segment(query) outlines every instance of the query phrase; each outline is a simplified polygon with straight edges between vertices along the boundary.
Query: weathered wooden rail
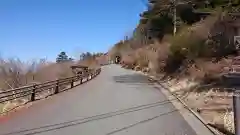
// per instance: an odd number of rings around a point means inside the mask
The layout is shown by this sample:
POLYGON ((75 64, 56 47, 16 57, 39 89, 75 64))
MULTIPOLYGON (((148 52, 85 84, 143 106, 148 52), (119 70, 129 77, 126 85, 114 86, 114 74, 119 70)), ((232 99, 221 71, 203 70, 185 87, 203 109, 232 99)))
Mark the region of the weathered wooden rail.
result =
POLYGON ((95 77, 101 72, 101 68, 94 70, 84 75, 78 75, 66 78, 50 81, 44 83, 36 84, 28 86, 20 87, 15 89, 5 90, 7 91, 0 92, 0 103, 4 103, 5 102, 14 100, 19 99, 25 99, 29 101, 34 101, 36 100, 38 96, 44 95, 44 94, 48 96, 53 95, 66 90, 74 87, 76 82, 78 82, 77 86, 78 85, 79 85, 90 80, 95 77))

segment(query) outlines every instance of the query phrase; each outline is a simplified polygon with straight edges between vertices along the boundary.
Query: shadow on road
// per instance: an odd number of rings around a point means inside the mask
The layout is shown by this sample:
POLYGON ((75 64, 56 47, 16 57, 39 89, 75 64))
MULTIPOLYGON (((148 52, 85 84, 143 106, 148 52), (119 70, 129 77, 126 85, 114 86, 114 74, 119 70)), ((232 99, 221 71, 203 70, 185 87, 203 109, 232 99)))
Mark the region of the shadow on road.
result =
POLYGON ((153 84, 154 82, 150 80, 149 79, 148 77, 138 74, 131 74, 129 75, 129 74, 127 75, 113 76, 113 80, 118 83, 122 83, 133 84, 153 84))
MULTIPOLYGON (((35 128, 22 130, 9 133, 1 134, 2 135, 33 135, 51 131, 58 130, 64 128, 75 126, 83 124, 90 122, 104 119, 125 114, 130 113, 138 112, 139 111, 162 106, 169 104, 171 104, 171 101, 177 100, 174 98, 169 100, 160 101, 153 103, 136 106, 129 108, 116 111, 97 115, 84 118, 77 119, 60 123, 49 125, 47 125, 35 128)), ((134 126, 140 123, 141 123, 152 120, 156 118, 161 116, 170 114, 179 110, 171 110, 173 111, 163 113, 150 119, 144 120, 135 124, 116 131, 114 131, 108 134, 109 135, 113 133, 118 132, 123 130, 134 126)))

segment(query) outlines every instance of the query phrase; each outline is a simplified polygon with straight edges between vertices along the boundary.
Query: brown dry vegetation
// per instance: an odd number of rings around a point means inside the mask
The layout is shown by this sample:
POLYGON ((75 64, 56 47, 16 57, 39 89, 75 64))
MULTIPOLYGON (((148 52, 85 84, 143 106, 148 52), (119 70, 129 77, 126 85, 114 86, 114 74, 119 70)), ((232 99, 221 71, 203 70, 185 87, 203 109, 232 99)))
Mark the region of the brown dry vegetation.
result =
MULTIPOLYGON (((223 32, 220 26, 224 23, 224 13, 218 12, 192 25, 182 27, 175 36, 165 35, 160 42, 156 42, 156 40, 151 44, 141 44, 134 48, 129 47, 131 43, 133 44, 137 43, 129 40, 126 45, 122 42, 121 44, 121 50, 114 46, 110 51, 113 58, 117 55, 121 56, 121 63, 125 68, 137 70, 141 70, 150 74, 157 76, 161 74, 167 77, 171 76, 174 80, 181 80, 181 78, 186 78, 189 80, 193 80, 199 84, 219 83, 221 80, 221 74, 225 72, 225 67, 229 67, 231 64, 231 59, 237 54, 234 45, 225 42, 226 38, 224 34, 219 36, 219 32, 223 32)), ((185 96, 185 100, 194 110, 199 111, 200 114, 210 122, 224 125, 229 130, 233 131, 233 122, 229 115, 231 112, 231 106, 230 99, 225 95, 230 95, 232 94, 224 90, 214 91, 210 89, 206 89, 199 91, 192 91, 190 87, 190 91, 184 92, 180 92, 180 96, 184 96, 187 92, 188 96, 185 96), (222 97, 216 97, 216 95, 221 95, 225 93, 222 97), (225 125, 227 120, 229 124, 225 125), (212 99, 215 94, 214 99, 212 99)), ((178 81, 172 83, 170 87, 174 85, 179 85, 178 81)))
POLYGON ((129 40, 124 42, 122 41, 114 46, 110 51, 111 58, 115 58, 115 56, 121 56, 121 62, 123 66, 129 68, 134 69, 136 65, 139 69, 149 68, 150 72, 170 75, 171 74, 177 74, 181 73, 187 75, 191 75, 191 76, 201 80, 201 79, 215 77, 214 74, 218 74, 221 73, 224 66, 228 66, 228 63, 223 58, 230 54, 234 54, 234 46, 218 43, 212 43, 216 41, 212 39, 216 34, 216 29, 220 29, 218 23, 222 22, 222 18, 223 14, 217 12, 211 16, 210 16, 205 19, 190 26, 185 26, 180 29, 175 37, 168 35, 164 36, 161 42, 155 40, 153 44, 141 44, 137 46, 135 41, 129 40), (135 45, 135 48, 131 47, 135 45))
MULTIPOLYGON (((28 63, 20 61, 19 59, 7 59, 9 60, 0 59, 0 92, 6 90, 15 88, 27 85, 31 85, 36 83, 40 83, 55 80, 57 79, 69 77, 74 75, 71 68, 70 67, 74 65, 81 65, 89 67, 90 69, 94 69, 99 67, 99 63, 107 62, 106 61, 106 59, 97 59, 103 56, 99 56, 97 57, 90 57, 87 59, 80 61, 67 61, 56 63, 52 63, 45 61, 47 60, 33 61, 28 63)), ((19 99, 8 102, 2 103, 0 103, 0 115, 3 115, 12 110, 25 104, 29 100, 24 97, 19 99)), ((37 97, 39 98, 43 98, 49 95, 50 90, 42 93, 37 97)))
POLYGON ((90 58, 88 59, 77 62, 78 66, 79 65, 87 66, 92 69, 93 68, 95 68, 99 66, 98 60, 97 62, 95 58, 90 58))
POLYGON ((7 89, 16 88, 21 86, 28 85, 34 83, 39 83, 56 79, 60 78, 65 77, 71 76, 72 74, 70 67, 73 63, 74 62, 54 63, 48 63, 45 61, 39 61, 41 62, 35 61, 28 64, 21 61, 17 59, 13 59, 5 60, 1 59, 1 63, 0 66, 1 70, 0 75, 0 88, 3 89, 7 89))
POLYGON ((98 63, 95 58, 91 58, 81 61, 73 62, 75 61, 69 61, 57 63, 51 63, 44 60, 40 61, 36 61, 30 62, 29 63, 23 62, 18 59, 7 59, 9 60, 0 59, 0 90, 3 90, 15 88, 22 86, 29 85, 35 83, 40 83, 44 82, 58 79, 72 76, 74 75, 70 67, 74 65, 82 65, 87 66, 91 68, 95 68, 99 66, 98 63))

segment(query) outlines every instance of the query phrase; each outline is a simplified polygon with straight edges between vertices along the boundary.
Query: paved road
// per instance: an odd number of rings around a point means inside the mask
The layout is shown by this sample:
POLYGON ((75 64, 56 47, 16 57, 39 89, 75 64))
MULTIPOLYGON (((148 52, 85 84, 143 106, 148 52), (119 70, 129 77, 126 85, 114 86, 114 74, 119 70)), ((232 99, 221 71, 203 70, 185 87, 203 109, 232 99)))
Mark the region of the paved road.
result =
POLYGON ((41 101, 22 111, 18 112, 6 121, 0 123, 0 135, 30 135, 34 134, 43 135, 197 135, 170 102, 166 98, 163 94, 150 83, 146 77, 131 71, 123 69, 116 65, 104 66, 101 74, 93 80, 73 89, 59 94, 41 101))

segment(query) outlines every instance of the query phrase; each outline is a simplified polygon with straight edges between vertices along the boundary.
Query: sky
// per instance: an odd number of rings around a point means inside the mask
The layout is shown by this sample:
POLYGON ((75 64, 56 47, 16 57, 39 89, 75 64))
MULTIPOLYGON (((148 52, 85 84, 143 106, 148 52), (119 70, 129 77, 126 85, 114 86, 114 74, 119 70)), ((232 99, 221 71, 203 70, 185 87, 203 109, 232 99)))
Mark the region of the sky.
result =
POLYGON ((0 56, 6 58, 18 58, 22 60, 28 60, 44 58, 52 61, 56 59, 56 57, 61 51, 65 51, 70 57, 78 58, 81 52, 107 52, 110 48, 112 46, 126 35, 132 32, 132 31, 137 25, 140 18, 139 14, 145 10, 145 6, 142 2, 142 0, 0 0, 0 56))

